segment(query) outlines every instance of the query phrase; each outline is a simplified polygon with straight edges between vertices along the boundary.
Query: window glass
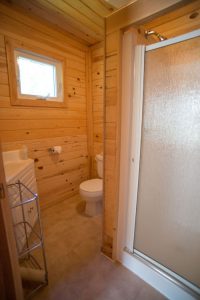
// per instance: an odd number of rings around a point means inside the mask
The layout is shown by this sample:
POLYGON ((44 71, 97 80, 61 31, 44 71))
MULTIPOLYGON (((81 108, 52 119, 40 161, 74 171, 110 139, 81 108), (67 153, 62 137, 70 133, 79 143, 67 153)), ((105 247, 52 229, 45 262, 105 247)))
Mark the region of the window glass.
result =
POLYGON ((17 84, 17 95, 18 99, 35 100, 42 100, 50 101, 63 102, 63 62, 53 58, 41 55, 32 52, 19 49, 15 49, 15 65, 17 84))
POLYGON ((20 93, 24 95, 30 95, 42 97, 46 98, 53 97, 57 97, 57 85, 56 70, 56 66, 52 64, 39 61, 19 55, 17 59, 19 74, 19 79, 18 77, 20 93))

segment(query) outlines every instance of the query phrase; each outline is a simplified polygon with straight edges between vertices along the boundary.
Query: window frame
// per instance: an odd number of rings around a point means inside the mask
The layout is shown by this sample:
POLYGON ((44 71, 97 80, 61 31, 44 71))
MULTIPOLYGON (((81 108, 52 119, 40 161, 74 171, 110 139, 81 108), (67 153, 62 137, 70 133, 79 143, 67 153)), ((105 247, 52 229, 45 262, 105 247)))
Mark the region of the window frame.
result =
POLYGON ((67 107, 66 100, 64 90, 65 92, 66 65, 65 58, 56 53, 36 47, 28 43, 19 42, 19 41, 6 37, 5 41, 6 43, 6 48, 8 67, 9 84, 10 92, 10 99, 11 105, 28 106, 51 107, 67 107), (17 57, 19 53, 22 56, 43 62, 55 65, 57 74, 57 85, 58 93, 57 97, 47 97, 47 98, 40 96, 20 94, 19 73, 19 68, 17 62, 17 57), (60 90, 60 85, 62 87, 60 90))

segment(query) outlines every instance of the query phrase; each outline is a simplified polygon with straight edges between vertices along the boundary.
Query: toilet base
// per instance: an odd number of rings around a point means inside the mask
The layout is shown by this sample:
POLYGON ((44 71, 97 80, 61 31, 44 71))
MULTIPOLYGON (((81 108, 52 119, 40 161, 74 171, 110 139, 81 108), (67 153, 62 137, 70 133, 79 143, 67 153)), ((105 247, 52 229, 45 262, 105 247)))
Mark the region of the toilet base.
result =
POLYGON ((85 214, 88 216, 94 216, 98 215, 102 213, 102 201, 86 201, 85 214))

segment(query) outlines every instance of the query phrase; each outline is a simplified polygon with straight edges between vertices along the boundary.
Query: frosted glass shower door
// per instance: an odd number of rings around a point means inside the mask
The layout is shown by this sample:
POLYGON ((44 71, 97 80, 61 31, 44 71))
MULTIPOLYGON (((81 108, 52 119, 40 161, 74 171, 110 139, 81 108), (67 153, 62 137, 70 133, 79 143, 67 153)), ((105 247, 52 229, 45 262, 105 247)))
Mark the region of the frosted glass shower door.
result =
POLYGON ((191 39, 145 52, 145 64, 143 114, 141 138, 140 165, 137 202, 134 248, 200 288, 200 36, 191 39))

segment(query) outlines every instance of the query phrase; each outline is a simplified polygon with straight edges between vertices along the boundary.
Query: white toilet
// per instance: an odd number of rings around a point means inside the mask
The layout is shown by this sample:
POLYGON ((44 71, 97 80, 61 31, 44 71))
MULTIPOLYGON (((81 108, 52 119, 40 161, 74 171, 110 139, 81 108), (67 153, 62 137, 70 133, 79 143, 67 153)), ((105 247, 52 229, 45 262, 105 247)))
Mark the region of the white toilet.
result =
POLYGON ((98 178, 85 181, 81 183, 79 188, 82 199, 86 201, 86 203, 85 214, 89 216, 94 216, 100 214, 102 210, 102 206, 103 188, 103 154, 98 154, 95 159, 97 163, 97 170, 98 176, 102 179, 98 179, 98 178))

